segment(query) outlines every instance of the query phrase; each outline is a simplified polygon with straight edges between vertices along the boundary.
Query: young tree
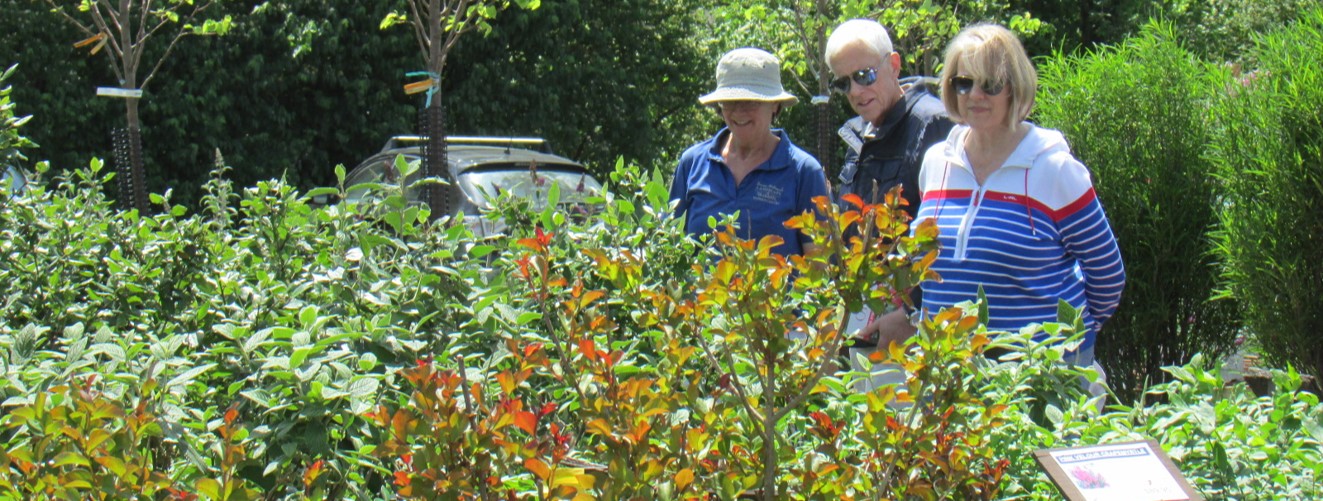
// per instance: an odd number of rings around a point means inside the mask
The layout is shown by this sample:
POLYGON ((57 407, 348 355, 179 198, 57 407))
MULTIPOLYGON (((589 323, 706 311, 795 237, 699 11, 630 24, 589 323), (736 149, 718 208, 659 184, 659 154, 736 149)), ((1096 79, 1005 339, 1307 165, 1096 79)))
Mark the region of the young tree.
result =
MULTIPOLYGON (((439 177, 449 182, 445 138, 444 115, 439 94, 441 77, 448 55, 461 36, 476 29, 484 33, 491 31, 489 21, 511 4, 512 0, 407 0, 408 13, 391 12, 381 24, 382 29, 405 23, 411 26, 426 64, 427 84, 427 96, 421 133, 427 137, 424 149, 423 175, 428 178, 439 177)), ((448 212, 450 203, 448 190, 443 186, 431 183, 426 190, 432 218, 448 212)), ((540 0, 513 0, 520 8, 535 9, 540 6, 540 0)))
POLYGON ((111 69, 117 78, 120 88, 126 90, 126 128, 123 136, 116 141, 118 148, 128 155, 128 174, 120 172, 121 204, 143 211, 147 210, 147 204, 138 107, 142 93, 180 40, 189 35, 224 34, 232 23, 228 16, 219 20, 202 19, 202 14, 220 0, 166 0, 160 3, 149 0, 80 0, 74 1, 42 0, 51 7, 51 11, 65 19, 88 37, 74 45, 96 54, 104 49, 111 69), (171 35, 163 50, 153 64, 147 59, 150 41, 163 32, 171 35))

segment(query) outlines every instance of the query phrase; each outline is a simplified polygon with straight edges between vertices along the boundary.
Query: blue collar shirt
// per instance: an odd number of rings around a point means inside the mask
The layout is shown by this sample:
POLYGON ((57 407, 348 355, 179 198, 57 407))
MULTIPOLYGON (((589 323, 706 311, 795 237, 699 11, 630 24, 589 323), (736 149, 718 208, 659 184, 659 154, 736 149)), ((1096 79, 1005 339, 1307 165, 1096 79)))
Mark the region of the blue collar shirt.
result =
POLYGON ((783 129, 772 130, 781 139, 769 160, 753 170, 737 185, 721 154, 721 149, 729 132, 724 127, 716 136, 691 147, 681 156, 671 187, 670 198, 678 203, 674 215, 685 218, 685 231, 695 235, 710 232, 708 217, 720 219, 724 216, 738 213, 736 232, 740 238, 756 240, 768 235, 779 235, 786 243, 772 250, 786 256, 801 254, 808 238, 796 230, 785 227, 784 223, 791 218, 815 209, 812 198, 829 194, 823 169, 816 159, 792 143, 783 129))

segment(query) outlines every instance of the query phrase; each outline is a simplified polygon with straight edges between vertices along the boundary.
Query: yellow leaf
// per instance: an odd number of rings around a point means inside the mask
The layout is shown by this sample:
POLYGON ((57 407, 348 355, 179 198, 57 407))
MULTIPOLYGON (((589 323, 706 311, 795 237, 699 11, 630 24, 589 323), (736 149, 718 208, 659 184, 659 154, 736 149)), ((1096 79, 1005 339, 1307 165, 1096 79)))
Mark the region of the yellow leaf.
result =
POLYGON ((682 491, 694 481, 694 473, 690 468, 686 468, 677 473, 675 479, 675 483, 677 490, 682 491))
POLYGON ((604 291, 598 290, 595 290, 586 292, 580 302, 580 307, 585 308, 592 303, 597 300, 606 295, 604 291))
POLYGON ((610 426, 608 424, 603 418, 597 418, 587 423, 586 426, 587 431, 606 437, 610 437, 612 435, 610 426))
POLYGON ((581 487, 580 481, 580 477, 583 473, 583 469, 573 468, 558 468, 555 473, 554 477, 550 483, 552 488, 563 486, 581 487))
POLYGON ((220 491, 221 485, 217 480, 208 478, 197 480, 195 487, 197 493, 210 499, 220 499, 220 491))

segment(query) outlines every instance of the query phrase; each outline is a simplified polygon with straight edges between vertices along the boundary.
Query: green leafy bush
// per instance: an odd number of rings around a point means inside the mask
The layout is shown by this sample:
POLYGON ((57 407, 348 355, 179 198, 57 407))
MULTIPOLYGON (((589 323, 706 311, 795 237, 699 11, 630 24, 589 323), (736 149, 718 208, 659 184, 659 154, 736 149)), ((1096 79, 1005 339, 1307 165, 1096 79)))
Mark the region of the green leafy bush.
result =
POLYGON ((1281 368, 1287 364, 1323 376, 1323 343, 1318 343, 1318 334, 1323 328, 1323 262, 1323 193, 1323 77, 1323 58, 1316 49, 1323 45, 1323 10, 1315 10, 1291 26, 1264 36, 1253 53, 1258 66, 1240 74, 1228 68, 1221 76, 1225 86, 1214 112, 1216 127, 1212 130, 1209 155, 1222 188, 1217 206, 1221 227, 1216 237, 1218 259, 1223 262, 1226 291, 1246 308, 1245 321, 1269 362, 1281 368))
POLYGON ((1173 22, 1188 41, 1188 47, 1202 57, 1216 63, 1251 63, 1256 40, 1264 33, 1289 24, 1323 5, 1319 0, 1280 0, 1269 2, 1254 0, 1204 0, 1172 2, 1162 7, 1164 15, 1173 22))
POLYGON ((5 85, 15 71, 18 65, 12 65, 0 73, 0 169, 21 165, 20 161, 26 159, 21 150, 25 148, 31 148, 37 145, 19 133, 17 129, 30 120, 32 116, 17 116, 15 109, 15 104, 11 102, 12 87, 5 85))
MULTIPOLYGON (((171 494, 168 499, 180 499, 171 479, 158 467, 151 443, 162 436, 162 430, 149 399, 139 398, 133 405, 123 406, 115 395, 105 395, 96 389, 95 375, 47 389, 35 395, 32 403, 12 408, 0 424, 0 430, 15 438, 0 455, 0 495, 8 499, 38 498, 89 499, 155 499, 156 493, 171 494)), ((143 387, 148 395, 157 382, 149 380, 143 387)))
POLYGON ((107 180, 98 162, 0 211, 0 299, 0 398, 6 414, 0 434, 0 489, 18 499, 60 484, 74 497, 125 497, 133 485, 158 495, 223 499, 457 498, 462 499, 817 499, 866 498, 1053 499, 1054 489, 1030 458, 1035 449, 1151 436, 1167 446, 1206 493, 1235 493, 1271 488, 1308 495, 1316 472, 1321 407, 1285 382, 1271 401, 1226 392, 1200 371, 1198 386, 1157 388, 1169 395, 1163 406, 1124 408, 1103 415, 1081 385, 1093 372, 1061 364, 1065 351, 1079 342, 1073 312, 1063 311, 1063 323, 993 334, 981 326, 978 306, 939 313, 910 343, 865 356, 869 363, 900 362, 911 377, 902 384, 856 394, 853 384, 867 374, 838 370, 845 312, 884 303, 926 273, 933 227, 922 227, 911 239, 893 206, 820 206, 821 216, 791 220, 822 243, 823 252, 787 260, 769 252, 773 241, 743 242, 724 229, 705 239, 689 238, 669 211, 665 176, 619 162, 592 215, 582 218, 506 200, 510 235, 478 240, 462 226, 402 202, 402 186, 380 186, 379 203, 311 207, 308 198, 278 180, 235 191, 216 168, 199 214, 169 205, 166 194, 152 197, 161 210, 152 217, 114 210, 101 191, 107 180), (45 442, 96 462, 109 455, 136 466, 131 477, 57 461, 40 475, 26 475, 24 463, 45 442), (1199 438, 1205 406, 1271 427, 1227 430, 1220 451, 1199 438), (96 415, 60 410, 80 433, 53 436, 30 427, 30 414, 81 407, 107 410, 96 415), (1000 363, 984 357, 991 345, 1011 351, 1000 363), (103 449, 80 447, 79 437, 103 437, 103 449), (1051 335, 1045 344, 1030 341, 1042 330, 1051 335), (1267 468, 1287 468, 1289 475, 1268 475, 1267 468))
POLYGON ((1196 352, 1215 358, 1229 351, 1239 327, 1240 302, 1210 300, 1219 272, 1207 235, 1217 223, 1217 191, 1210 160, 1204 158, 1210 139, 1208 115, 1215 86, 1207 65, 1182 48, 1171 25, 1153 23, 1133 40, 1080 55, 1051 59, 1041 65, 1041 86, 1035 115, 1042 125, 1062 130, 1071 143, 1072 151, 1092 172, 1096 188, 1118 240, 1127 267, 1127 282, 1119 309, 1098 334, 1098 357, 1108 373, 1110 385, 1124 402, 1138 399, 1147 385, 1169 379, 1160 367, 1186 364, 1196 352))

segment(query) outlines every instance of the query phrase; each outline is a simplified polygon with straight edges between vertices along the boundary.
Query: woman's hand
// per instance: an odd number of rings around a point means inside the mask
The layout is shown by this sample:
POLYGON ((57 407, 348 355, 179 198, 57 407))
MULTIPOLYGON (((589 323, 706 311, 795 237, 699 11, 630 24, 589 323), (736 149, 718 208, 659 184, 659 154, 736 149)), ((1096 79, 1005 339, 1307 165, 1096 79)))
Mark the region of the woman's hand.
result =
POLYGON ((861 329, 853 337, 859 345, 873 344, 879 348, 888 350, 892 343, 901 344, 910 338, 917 330, 909 321, 907 314, 903 308, 896 308, 878 317, 861 329))

